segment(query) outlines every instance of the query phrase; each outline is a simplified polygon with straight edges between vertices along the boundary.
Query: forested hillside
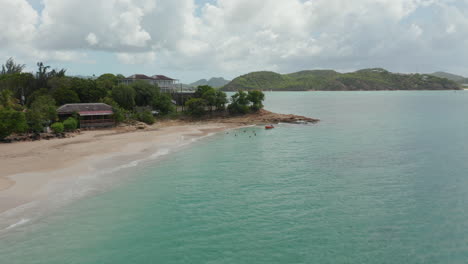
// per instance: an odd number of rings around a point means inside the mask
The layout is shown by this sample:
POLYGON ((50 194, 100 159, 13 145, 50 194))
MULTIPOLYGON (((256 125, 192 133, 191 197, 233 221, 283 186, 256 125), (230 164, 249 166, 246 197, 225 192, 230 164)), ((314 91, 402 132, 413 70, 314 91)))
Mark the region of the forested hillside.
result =
POLYGON ((316 70, 304 71, 288 74, 280 74, 272 72, 253 72, 236 78, 222 88, 226 91, 245 90, 266 90, 289 91, 306 91, 313 90, 336 91, 371 90, 453 90, 460 89, 460 85, 455 82, 447 79, 425 74, 406 74, 392 73, 386 70, 378 68, 372 69, 365 69, 349 73, 341 73, 331 70, 316 70))

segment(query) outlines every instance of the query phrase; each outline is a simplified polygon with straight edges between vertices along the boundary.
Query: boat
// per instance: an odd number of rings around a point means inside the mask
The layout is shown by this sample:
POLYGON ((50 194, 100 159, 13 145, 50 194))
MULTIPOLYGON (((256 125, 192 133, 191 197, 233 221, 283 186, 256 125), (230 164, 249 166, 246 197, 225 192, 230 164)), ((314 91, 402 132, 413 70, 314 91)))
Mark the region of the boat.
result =
POLYGON ((266 124, 265 129, 272 129, 275 127, 272 125, 267 125, 266 124))

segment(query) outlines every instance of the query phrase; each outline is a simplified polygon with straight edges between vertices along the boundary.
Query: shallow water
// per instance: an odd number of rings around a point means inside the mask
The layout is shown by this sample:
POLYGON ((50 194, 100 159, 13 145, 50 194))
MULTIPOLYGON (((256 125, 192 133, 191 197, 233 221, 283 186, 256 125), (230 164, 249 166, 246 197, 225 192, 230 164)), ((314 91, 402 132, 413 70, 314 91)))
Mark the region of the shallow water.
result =
POLYGON ((250 128, 219 134, 196 143, 180 152, 171 154, 158 162, 148 162, 132 169, 132 180, 113 189, 76 202, 38 221, 24 223, 28 228, 15 226, 0 239, 0 263, 465 263, 468 258, 468 121, 468 92, 280 92, 267 94, 266 108, 276 112, 297 114, 321 118, 322 122, 316 125, 279 125, 276 129, 267 131, 259 127, 250 128))

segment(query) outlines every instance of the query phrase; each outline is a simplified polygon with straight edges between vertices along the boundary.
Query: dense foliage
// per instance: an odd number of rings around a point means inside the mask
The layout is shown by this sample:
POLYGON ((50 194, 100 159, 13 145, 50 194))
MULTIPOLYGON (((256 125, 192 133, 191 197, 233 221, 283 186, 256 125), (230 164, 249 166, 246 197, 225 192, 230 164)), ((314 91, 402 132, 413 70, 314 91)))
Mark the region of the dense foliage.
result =
POLYGON ((137 120, 145 123, 149 125, 151 125, 155 123, 155 119, 151 111, 147 110, 142 110, 144 111, 138 112, 136 114, 136 118, 137 120))
POLYGON ((64 131, 64 124, 60 122, 55 122, 57 123, 53 123, 50 127, 54 133, 63 133, 64 131))
POLYGON ((70 117, 64 121, 63 124, 65 131, 75 131, 78 127, 78 123, 77 119, 73 118, 74 117, 70 117))
POLYGON ((236 78, 224 87, 223 90, 228 91, 235 91, 240 89, 247 90, 282 90, 289 91, 324 90, 336 91, 337 90, 448 90, 461 89, 458 84, 445 78, 440 78, 432 75, 420 74, 402 74, 392 73, 379 68, 367 69, 349 73, 340 73, 330 70, 320 70, 304 71, 283 75, 272 72, 254 72, 236 78))
POLYGON ((186 112, 190 115, 199 117, 204 115, 206 112, 207 103, 204 99, 200 98, 192 98, 188 100, 185 105, 186 107, 186 112))
MULTIPOLYGON (((158 86, 144 81, 135 82, 129 85, 118 82, 124 76, 107 73, 95 78, 82 78, 66 76, 66 69, 53 69, 39 61, 36 73, 23 73, 25 65, 15 63, 13 59, 9 59, 1 68, 0 75, 0 140, 13 133, 29 132, 34 133, 41 133, 49 126, 56 133, 76 130, 79 126, 79 120, 77 114, 65 120, 59 120, 56 109, 61 105, 75 103, 91 103, 102 102, 112 106, 114 113, 113 117, 116 122, 138 120, 152 125, 156 121, 152 113, 157 113, 161 116, 172 116, 177 110, 170 94, 161 92, 158 86)), ((193 97, 185 102, 185 114, 196 116, 203 116, 208 112, 213 115, 216 111, 223 115, 229 102, 226 93, 207 85, 198 86, 193 97)), ((247 92, 240 91, 230 98, 231 103, 228 108, 230 114, 245 114, 263 108, 264 95, 261 91, 251 90, 247 92)), ((265 73, 264 85, 273 83, 265 73)), ((282 79, 281 75, 275 75, 275 80, 282 79)))
POLYGON ((215 110, 218 111, 225 111, 225 105, 228 103, 227 96, 224 92, 217 90, 212 87, 207 85, 198 86, 193 98, 189 100, 185 103, 186 110, 190 115, 197 116, 201 116, 206 113, 207 109, 211 112, 215 110))
MULTIPOLYGON (((111 105, 114 111, 114 119, 119 123, 134 117, 147 123, 154 123, 154 118, 150 111, 135 115, 137 107, 144 106, 157 111, 162 115, 166 115, 176 111, 171 96, 161 92, 158 86, 143 82, 136 82, 130 85, 119 84, 119 80, 125 76, 107 73, 95 78, 82 78, 66 76, 66 69, 53 69, 39 61, 36 73, 23 73, 25 65, 15 63, 13 59, 9 59, 1 68, 0 75, 0 110, 5 111, 2 118, 8 118, 18 115, 25 118, 17 118, 26 124, 15 125, 10 121, 4 123, 4 137, 14 132, 33 132, 38 133, 43 132, 45 127, 58 121, 57 107, 64 104, 75 103, 91 103, 102 102, 111 105), (12 111, 21 112, 13 115, 12 111)), ((73 131, 79 124, 78 119, 73 122, 70 118, 63 123, 65 131, 73 131)))
POLYGON ((2 108, 4 109, 0 109, 0 139, 4 138, 12 133, 18 133, 25 132, 28 126, 27 125, 25 115, 23 112, 12 110, 14 109, 8 109, 2 108))

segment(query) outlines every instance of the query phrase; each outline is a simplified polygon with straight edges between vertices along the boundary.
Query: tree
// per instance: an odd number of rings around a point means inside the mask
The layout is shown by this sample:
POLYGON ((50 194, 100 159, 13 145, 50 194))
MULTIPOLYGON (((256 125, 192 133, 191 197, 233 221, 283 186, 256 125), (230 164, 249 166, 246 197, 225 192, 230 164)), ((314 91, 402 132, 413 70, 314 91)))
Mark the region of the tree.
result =
POLYGON ((45 66, 42 62, 38 62, 37 64, 38 68, 36 75, 37 87, 39 88, 43 88, 47 87, 47 83, 49 75, 48 76, 48 71, 50 68, 50 66, 45 66))
POLYGON ((123 79, 115 75, 110 73, 108 73, 100 75, 97 79, 98 82, 109 82, 113 84, 111 85, 117 85, 119 80, 119 79, 123 79))
POLYGON ((250 107, 252 111, 257 111, 263 108, 263 106, 262 102, 264 101, 265 97, 264 93, 262 91, 254 90, 252 91, 248 91, 248 95, 247 98, 252 104, 250 107))
POLYGON ((41 96, 45 96, 49 95, 47 88, 43 88, 35 91, 28 96, 26 100, 26 105, 30 107, 33 102, 39 97, 41 96))
POLYGON ((2 70, 0 71, 0 75, 10 74, 21 73, 25 67, 25 65, 23 64, 16 64, 13 59, 14 58, 9 58, 3 66, 2 64, 2 70))
POLYGON ((51 96, 45 95, 44 96, 40 96, 36 98, 36 100, 32 103, 30 108, 26 115, 27 119, 30 129, 34 132, 41 132, 45 126, 49 125, 49 124, 57 119, 57 113, 56 109, 55 100, 51 96))
POLYGON ((219 105, 221 107, 220 108, 224 109, 224 105, 227 101, 225 99, 226 97, 224 93, 218 91, 212 87, 207 85, 202 85, 204 86, 198 86, 196 91, 194 95, 195 98, 200 98, 205 100, 207 106, 209 106, 211 111, 212 111, 214 107, 218 108, 219 105), (223 98, 223 93, 224 95, 224 99, 223 98))
POLYGON ((164 93, 158 92, 154 98, 151 104, 153 109, 158 110, 161 114, 165 115, 171 113, 175 111, 175 107, 173 103, 172 104, 172 99, 170 95, 166 93, 164 93))
POLYGON ((0 92, 0 109, 13 110, 21 110, 21 105, 18 104, 18 100, 16 99, 12 96, 14 94, 9 90, 6 89, 0 92))
POLYGON ((13 96, 24 104, 25 97, 32 93, 34 86, 35 81, 33 75, 29 73, 13 73, 9 74, 0 75, 0 90, 7 89, 11 90, 13 92, 13 96))
POLYGON ((118 84, 119 78, 113 74, 108 73, 102 75, 97 78, 96 83, 97 89, 108 92, 109 91, 111 91, 114 86, 118 84))
POLYGON ((76 92, 72 90, 69 88, 62 87, 57 89, 53 92, 53 97, 56 101, 58 105, 61 105, 75 103, 80 103, 80 101, 79 97, 76 92))
POLYGON ((216 92, 213 87, 212 89, 207 90, 203 93, 202 98, 203 99, 206 101, 207 106, 209 106, 210 110, 211 111, 212 111, 214 106, 215 106, 216 102, 216 92))
POLYGON ((159 91, 158 85, 154 85, 149 83, 145 81, 138 81, 133 83, 132 82, 131 86, 135 91, 135 104, 138 106, 150 106, 159 91))
POLYGON ((72 85, 72 79, 67 77, 51 77, 48 81, 48 85, 50 88, 50 92, 53 97, 58 105, 61 105, 71 103, 79 103, 80 99, 78 95, 75 91, 71 89, 72 85))
POLYGON ((126 111, 119 106, 111 97, 106 97, 102 99, 101 102, 109 105, 112 106, 113 110, 113 116, 114 120, 118 123, 123 122, 126 118, 126 111))
POLYGON ((248 99, 248 94, 241 90, 234 94, 231 98, 231 103, 228 107, 229 112, 232 114, 247 114, 249 111, 249 105, 250 103, 248 99))
POLYGON ((79 95, 80 102, 85 103, 93 103, 98 101, 106 96, 108 91, 104 88, 102 86, 98 87, 96 81, 91 79, 71 78, 71 89, 75 91, 79 95))
POLYGON ((190 98, 185 104, 188 114, 192 115, 193 116, 201 116, 205 114, 205 109, 207 105, 205 100, 201 98, 190 98))
POLYGON ((12 133, 19 133, 23 132, 27 130, 27 125, 25 115, 23 112, 17 111, 10 109, 2 108, 4 109, 0 109, 0 139, 2 139, 8 136, 12 133))
POLYGON ((134 109, 135 103, 135 90, 130 86, 122 84, 119 84, 112 89, 112 97, 118 104, 119 105, 125 109, 130 110, 134 109))
POLYGON ((226 93, 223 92, 219 90, 216 90, 215 95, 215 102, 214 104, 217 110, 220 111, 221 111, 225 110, 225 106, 228 102, 226 93))

